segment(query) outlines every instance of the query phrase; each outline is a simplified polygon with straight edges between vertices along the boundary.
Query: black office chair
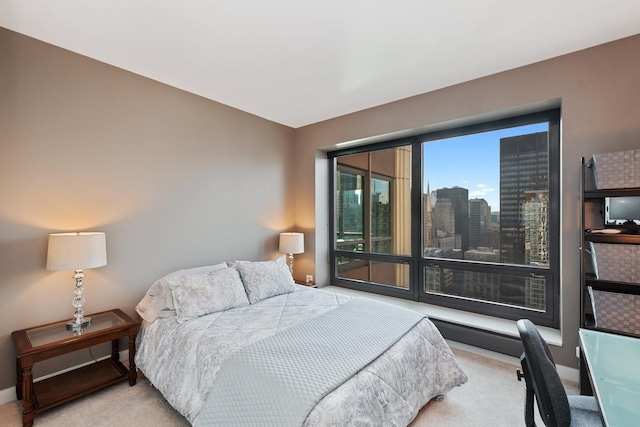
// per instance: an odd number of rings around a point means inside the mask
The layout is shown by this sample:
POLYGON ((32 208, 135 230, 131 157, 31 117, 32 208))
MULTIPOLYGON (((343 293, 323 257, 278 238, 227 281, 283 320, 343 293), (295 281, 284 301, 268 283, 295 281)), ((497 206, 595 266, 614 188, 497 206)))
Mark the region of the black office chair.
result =
POLYGON ((567 396, 566 392, 559 376, 551 351, 534 324, 529 319, 522 319, 517 321, 517 326, 524 348, 524 352, 520 358, 522 369, 517 371, 518 380, 525 379, 526 390, 525 405, 525 426, 530 427, 535 427, 533 402, 535 398, 542 419, 547 427, 592 426, 599 426, 603 425, 597 402, 593 396, 567 396))

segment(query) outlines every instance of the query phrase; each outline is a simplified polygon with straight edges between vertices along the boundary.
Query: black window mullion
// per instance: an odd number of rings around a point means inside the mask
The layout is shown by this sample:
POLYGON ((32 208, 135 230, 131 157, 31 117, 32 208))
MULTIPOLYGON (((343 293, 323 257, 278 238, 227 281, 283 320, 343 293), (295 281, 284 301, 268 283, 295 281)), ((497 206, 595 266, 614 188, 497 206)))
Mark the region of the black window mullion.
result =
POLYGON ((336 189, 337 165, 337 158, 333 157, 334 158, 328 157, 329 165, 328 184, 329 190, 329 237, 328 235, 329 243, 330 284, 334 283, 337 276, 336 245, 337 228, 336 225, 336 195, 337 187, 336 189))
POLYGON ((412 291, 413 299, 417 301, 421 299, 421 294, 424 292, 422 284, 424 283, 423 272, 420 261, 422 257, 422 235, 423 223, 422 182, 423 178, 422 173, 422 144, 415 137, 412 144, 412 177, 411 200, 411 219, 412 223, 411 228, 411 251, 412 257, 410 291, 412 291))
POLYGON ((365 241, 364 250, 366 252, 372 252, 371 230, 372 232, 371 223, 371 209, 372 185, 371 181, 372 177, 371 168, 371 157, 370 153, 367 157, 367 169, 364 174, 363 187, 363 205, 364 213, 363 218, 364 222, 363 227, 363 236, 365 241))

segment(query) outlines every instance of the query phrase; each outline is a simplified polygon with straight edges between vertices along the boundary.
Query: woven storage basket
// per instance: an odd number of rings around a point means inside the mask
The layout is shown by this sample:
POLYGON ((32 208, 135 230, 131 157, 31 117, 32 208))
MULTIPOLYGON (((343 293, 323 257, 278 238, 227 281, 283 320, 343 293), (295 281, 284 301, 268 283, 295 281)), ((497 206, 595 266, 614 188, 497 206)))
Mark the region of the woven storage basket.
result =
POLYGON ((640 150, 627 150, 614 152, 594 154, 592 158, 595 182, 597 189, 603 189, 626 188, 640 187, 640 150))
POLYGON ((635 295, 593 290, 592 293, 595 311, 596 327, 600 328, 640 335, 640 295, 635 295))
POLYGON ((638 264, 640 261, 640 245, 611 244, 599 243, 593 243, 593 250, 597 266, 597 276, 599 280, 635 283, 639 283, 638 264))

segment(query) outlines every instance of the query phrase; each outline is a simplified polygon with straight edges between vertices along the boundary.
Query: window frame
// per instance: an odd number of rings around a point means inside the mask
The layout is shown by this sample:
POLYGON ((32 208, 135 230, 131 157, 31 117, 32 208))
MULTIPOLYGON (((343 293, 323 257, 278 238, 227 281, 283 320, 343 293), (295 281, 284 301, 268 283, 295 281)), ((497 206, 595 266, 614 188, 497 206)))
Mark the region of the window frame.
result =
MULTIPOLYGON (((331 284, 344 287, 432 304, 512 320, 527 317, 541 326, 559 328, 560 316, 560 203, 561 199, 560 182, 561 169, 560 158, 560 126, 561 114, 560 107, 548 110, 430 132, 393 140, 328 152, 327 157, 330 163, 329 238, 329 260, 331 267, 331 284), (424 257, 422 250, 423 222, 422 184, 422 145, 426 142, 541 122, 549 122, 549 204, 548 208, 549 222, 549 266, 545 268, 523 265, 514 265, 497 263, 424 257), (342 251, 336 248, 335 235, 335 207, 337 158, 346 155, 411 145, 412 153, 411 168, 411 256, 342 251), (425 266, 434 264, 447 268, 461 269, 481 273, 496 273, 523 276, 538 274, 544 276, 546 281, 546 308, 544 312, 509 305, 425 292, 425 266), (345 279, 338 277, 336 257, 343 257, 367 260, 409 264, 409 288, 405 289, 345 279)), ((371 194, 368 190, 365 197, 370 198, 371 194)))

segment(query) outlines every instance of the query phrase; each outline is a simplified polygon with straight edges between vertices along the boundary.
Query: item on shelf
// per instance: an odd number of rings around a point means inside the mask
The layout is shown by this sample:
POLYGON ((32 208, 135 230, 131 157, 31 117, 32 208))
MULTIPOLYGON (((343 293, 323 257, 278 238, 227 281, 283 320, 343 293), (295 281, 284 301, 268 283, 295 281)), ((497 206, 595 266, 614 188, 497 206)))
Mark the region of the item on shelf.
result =
POLYGON ((605 225, 616 225, 631 226, 640 225, 640 196, 631 196, 627 197, 605 197, 605 225))
POLYGON ((621 233, 621 230, 619 229, 591 229, 587 230, 589 233, 602 234, 617 234, 621 233))
POLYGON ((640 245, 628 245, 601 243, 593 243, 593 254, 597 264, 598 279, 604 281, 612 281, 630 283, 637 283, 640 281, 638 275, 637 266, 640 261, 640 245))
POLYGON ((596 290, 590 290, 592 295, 596 322, 596 327, 604 329, 630 333, 640 335, 640 295, 633 295, 622 293, 609 292, 596 290))
POLYGON ((585 273, 587 277, 592 278, 597 280, 599 278, 597 262, 593 245, 593 242, 587 241, 585 243, 585 273))
POLYGON ((614 152, 594 154, 592 158, 593 170, 596 188, 601 189, 629 188, 636 187, 640 187, 640 150, 627 150, 614 152))

